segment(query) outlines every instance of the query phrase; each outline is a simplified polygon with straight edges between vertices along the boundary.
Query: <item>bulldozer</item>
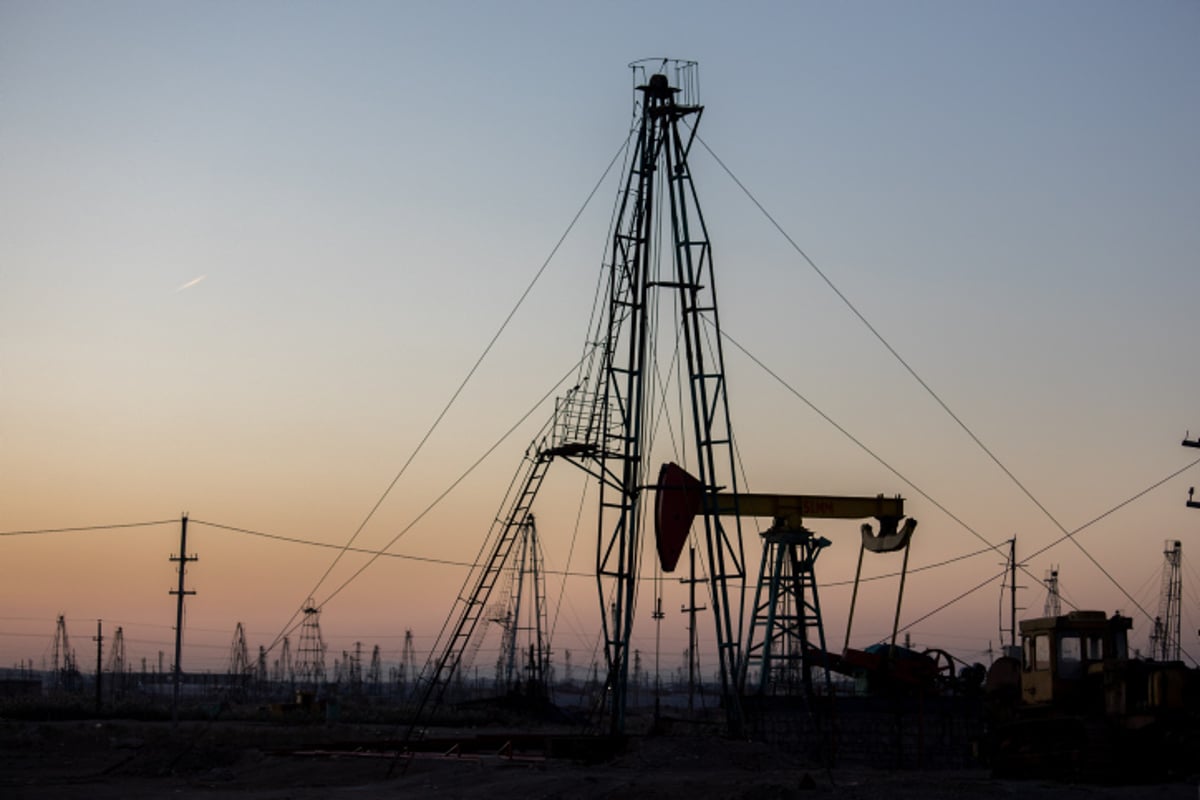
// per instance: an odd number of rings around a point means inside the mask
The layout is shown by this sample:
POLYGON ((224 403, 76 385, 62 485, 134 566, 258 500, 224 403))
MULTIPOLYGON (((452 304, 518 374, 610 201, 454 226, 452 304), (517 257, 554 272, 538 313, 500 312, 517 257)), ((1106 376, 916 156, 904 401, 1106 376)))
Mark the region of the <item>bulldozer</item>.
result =
POLYGON ((1200 671, 1179 661, 1153 661, 1130 656, 1129 641, 1132 619, 1118 614, 1080 610, 1057 616, 1020 621, 1020 653, 998 659, 988 671, 989 720, 986 753, 996 777, 1047 778, 1087 783, 1126 783, 1168 779, 1190 774, 1200 762, 1200 671))

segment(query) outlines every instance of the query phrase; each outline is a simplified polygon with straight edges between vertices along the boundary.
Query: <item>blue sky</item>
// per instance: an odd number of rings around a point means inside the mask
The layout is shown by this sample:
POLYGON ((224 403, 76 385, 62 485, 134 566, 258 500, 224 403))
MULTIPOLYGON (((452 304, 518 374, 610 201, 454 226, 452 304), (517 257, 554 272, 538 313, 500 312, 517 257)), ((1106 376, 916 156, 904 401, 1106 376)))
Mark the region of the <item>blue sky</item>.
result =
MULTIPOLYGON (((382 493, 521 294, 624 139, 631 108, 630 60, 661 55, 699 61, 703 140, 895 348, 1069 530, 1190 462, 1178 440, 1200 427, 1196 358, 1200 236, 1200 8, 1194 3, 530 3, 2 3, 0 13, 0 530, 193 516, 308 539, 344 543, 382 493)), ((1060 535, 847 310, 704 151, 694 166, 719 268, 722 323, 756 357, 994 543, 1017 533, 1030 552, 1060 535)), ((365 546, 383 546, 552 385, 579 355, 616 185, 611 175, 470 386, 364 535, 365 546)), ((96 543, 62 536, 6 541, 0 632, 2 663, 39 654, 57 613, 169 625, 171 530, 96 543), (129 565, 120 591, 94 569, 97 559, 129 565)), ((755 491, 905 493, 922 522, 914 559, 928 564, 981 546, 744 359, 728 356, 735 423, 755 491)), ((325 569, 327 553, 213 537, 195 575, 208 585, 191 610, 198 627, 232 632, 236 620, 269 639, 325 569)), ((1132 591, 1148 582, 1153 606, 1164 538, 1183 538, 1186 562, 1199 517, 1181 506, 1193 469, 1087 533, 1087 548, 1132 591)), ((404 544, 415 553, 471 557, 534 428, 524 427, 404 544)), ((326 612, 362 638, 436 626, 450 599, 397 566, 380 566, 326 612), (423 586, 419 601, 396 587, 423 586)), ((917 633, 974 651, 996 637, 992 588, 917 633)), ((1063 562, 1062 583, 1085 606, 1129 609, 1127 600, 1067 545, 1043 557, 1063 562)), ((913 615, 986 577, 992 562, 910 586, 913 615)), ((823 555, 830 581, 854 568, 850 544, 823 555)), ((594 601, 585 585, 577 597, 582 642, 594 601)))

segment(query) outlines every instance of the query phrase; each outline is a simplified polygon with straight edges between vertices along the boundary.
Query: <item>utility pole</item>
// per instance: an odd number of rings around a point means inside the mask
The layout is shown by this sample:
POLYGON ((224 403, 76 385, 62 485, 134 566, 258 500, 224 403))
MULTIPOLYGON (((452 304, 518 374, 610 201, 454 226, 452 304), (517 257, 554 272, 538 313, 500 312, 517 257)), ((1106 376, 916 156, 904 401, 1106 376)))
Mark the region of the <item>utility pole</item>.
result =
POLYGON ((181 666, 181 653, 184 601, 185 595, 195 595, 195 590, 185 590, 186 563, 199 560, 197 556, 187 556, 186 551, 187 523, 188 519, 186 512, 181 518, 181 533, 180 552, 179 556, 171 556, 169 560, 173 562, 179 562, 178 575, 178 588, 168 592, 177 597, 177 613, 175 631, 174 682, 173 688, 172 719, 173 726, 178 724, 178 710, 182 679, 181 666))
MULTIPOLYGON (((1194 500, 1194 487, 1190 487, 1188 493, 1188 499, 1186 505, 1191 508, 1200 508, 1200 501, 1194 500)), ((1190 440, 1186 437, 1191 433, 1187 432, 1181 446, 1197 448, 1200 448, 1200 435, 1194 440, 1190 440)))
POLYGON ((1015 647, 1015 642, 1016 622, 1015 618, 1016 610, 1016 562, 1015 551, 1016 537, 1014 536, 1010 541, 1010 552, 1009 556, 1010 568, 1010 646, 1015 647))
POLYGON ((696 586, 697 582, 695 564, 695 546, 689 546, 689 578, 679 580, 689 585, 689 605, 681 610, 689 615, 688 636, 688 708, 689 714, 694 713, 695 680, 696 666, 698 661, 696 652, 697 640, 696 615, 698 611, 704 611, 708 607, 697 607, 696 602, 696 586))
POLYGON ((661 708, 661 682, 660 661, 661 639, 661 628, 665 613, 662 609, 662 601, 661 590, 658 586, 658 581, 656 577, 656 589, 658 593, 655 599, 655 606, 651 615, 655 625, 655 651, 654 674, 655 679, 654 692, 654 716, 656 723, 660 716, 661 708))
MULTIPOLYGON (((1017 568, 1024 565, 1018 564, 1016 557, 1016 536, 1009 540, 1009 553, 1006 565, 1009 571, 1010 613, 1010 640, 1008 652, 1004 654, 1009 655, 1016 650, 1016 635, 1018 627, 1016 617, 1017 610, 1016 593, 1019 587, 1016 583, 1017 568)), ((1003 641, 1003 630, 1001 630, 1001 644, 1003 641)))
POLYGON ((96 675, 95 700, 97 713, 101 712, 102 704, 102 646, 103 642, 102 627, 102 621, 97 619, 97 634, 93 639, 97 643, 96 666, 96 675))

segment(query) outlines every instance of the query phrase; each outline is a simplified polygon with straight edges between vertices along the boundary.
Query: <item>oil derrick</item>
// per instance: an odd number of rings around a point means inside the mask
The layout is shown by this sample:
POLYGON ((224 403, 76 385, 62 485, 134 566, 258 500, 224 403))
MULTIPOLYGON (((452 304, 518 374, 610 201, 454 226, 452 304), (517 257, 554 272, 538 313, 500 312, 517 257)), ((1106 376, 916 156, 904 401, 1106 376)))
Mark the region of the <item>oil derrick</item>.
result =
POLYGON ((1182 552, 1181 541, 1175 540, 1167 540, 1164 547, 1164 563, 1161 586, 1158 614, 1155 619, 1150 639, 1150 650, 1151 658, 1161 661, 1180 661, 1181 645, 1182 578, 1181 573, 1182 552))
MULTIPOLYGON (((501 647, 497 652, 494 670, 493 688, 497 691, 503 691, 508 684, 509 667, 510 663, 510 651, 508 647, 508 632, 515 628, 512 618, 512 609, 496 604, 492 610, 486 621, 498 624, 503 632, 501 647)), ((483 634, 476 637, 470 656, 464 662, 464 667, 470 669, 485 637, 483 634)))
POLYGON ((746 690, 756 694, 813 695, 812 669, 814 652, 823 654, 827 651, 814 567, 816 559, 830 541, 802 529, 781 531, 771 530, 764 534, 760 580, 754 601, 746 659, 746 690))
POLYGON ((242 623, 238 621, 233 635, 227 672, 230 678, 242 682, 251 675, 253 670, 248 655, 248 649, 242 623))
POLYGON ((118 675, 124 673, 126 668, 126 660, 123 636, 123 628, 119 626, 117 628, 110 646, 109 657, 106 666, 106 671, 110 673, 118 675))
POLYGON ((1047 594, 1043 610, 1043 617, 1056 617, 1061 615, 1061 599, 1059 591, 1058 574, 1058 567, 1052 567, 1046 574, 1044 581, 1047 590, 1047 594))
POLYGON ((412 630, 406 628, 399 669, 398 682, 402 695, 407 696, 412 693, 413 683, 416 679, 416 657, 412 630))
POLYGON ((355 693, 361 692, 362 686, 362 646, 361 642, 355 642, 354 648, 353 652, 346 654, 348 662, 347 677, 351 691, 355 693))
POLYGON ((593 340, 601 343, 592 410, 588 416, 595 468, 600 473, 600 521, 596 571, 602 611, 615 604, 615 614, 602 613, 611 732, 623 733, 630 662, 629 646, 641 562, 643 471, 650 452, 651 413, 655 403, 656 348, 676 325, 685 369, 691 415, 690 448, 705 498, 701 514, 722 695, 731 731, 741 730, 741 712, 735 684, 741 661, 741 608, 729 600, 729 584, 740 584, 745 574, 740 518, 727 531, 713 511, 718 490, 738 492, 711 247, 688 159, 703 109, 698 103, 698 71, 695 62, 665 61, 633 65, 639 114, 634 145, 618 206, 608 268, 607 311, 593 340), (675 312, 658 309, 673 300, 675 312))
POLYGON ((529 514, 521 526, 511 584, 509 605, 505 615, 505 624, 501 656, 503 663, 503 688, 509 692, 516 692, 543 699, 549 696, 547 682, 549 663, 549 652, 546 613, 545 579, 542 567, 543 558, 533 514, 529 514))
POLYGON ((71 648, 64 615, 59 615, 57 619, 55 637, 53 647, 54 682, 56 687, 70 691, 77 689, 80 682, 80 674, 76 665, 75 651, 71 648))
POLYGON ((373 648, 369 667, 366 676, 366 682, 368 687, 368 691, 372 694, 378 694, 379 692, 382 680, 382 665, 380 648, 377 643, 373 648))
POLYGON ((127 665, 123 633, 123 628, 118 626, 113 637, 105 670, 111 675, 110 692, 114 698, 120 696, 124 688, 127 665))
POLYGON ((303 610, 304 616, 297 653, 294 680, 299 688, 319 692, 325 680, 325 655, 326 647, 321 634, 319 619, 320 611, 310 597, 303 610))
POLYGON ((273 682, 280 683, 294 683, 295 678, 290 648, 290 640, 288 636, 284 636, 282 642, 278 658, 274 661, 271 678, 273 682))
MULTIPOLYGON (((588 332, 589 352, 579 383, 557 402, 553 417, 531 443, 484 546, 435 644, 422 681, 417 718, 427 703, 440 701, 458 669, 515 547, 551 462, 561 457, 599 482, 598 540, 595 567, 604 651, 606 705, 611 733, 623 734, 631 662, 630 644, 643 551, 645 475, 663 393, 662 375, 675 373, 690 412, 690 430, 681 418, 676 439, 697 471, 706 498, 723 489, 737 491, 712 253, 688 159, 703 109, 698 102, 698 71, 695 62, 660 60, 633 63, 636 117, 627 167, 618 196, 594 327, 588 332)), ((705 501, 699 514, 723 699, 731 730, 740 730, 741 712, 735 684, 741 660, 741 598, 730 601, 731 586, 739 587, 745 575, 740 519, 727 530, 705 501)))

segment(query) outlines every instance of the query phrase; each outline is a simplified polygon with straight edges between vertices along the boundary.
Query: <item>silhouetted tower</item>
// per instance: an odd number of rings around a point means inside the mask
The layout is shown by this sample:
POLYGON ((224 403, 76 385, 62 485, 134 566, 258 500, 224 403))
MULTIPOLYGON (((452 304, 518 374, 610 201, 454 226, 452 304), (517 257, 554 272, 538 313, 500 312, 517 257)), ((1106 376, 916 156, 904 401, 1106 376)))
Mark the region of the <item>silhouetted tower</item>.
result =
POLYGON ((1061 601, 1058 578, 1059 574, 1057 567, 1052 567, 1046 574, 1044 581, 1047 591, 1043 612, 1043 617, 1056 617, 1061 615, 1061 601))
POLYGON ((549 654, 544 573, 542 567, 543 557, 533 514, 529 514, 520 529, 508 608, 504 620, 504 633, 502 649, 504 688, 509 691, 520 690, 530 695, 546 696, 549 654))
POLYGON ((53 648, 53 660, 55 679, 55 684, 58 688, 73 689, 77 686, 79 677, 74 650, 70 645, 65 616, 60 614, 57 619, 55 636, 53 648))
POLYGON ((1164 547, 1164 561, 1158 615, 1155 620, 1150 640, 1151 657, 1161 661, 1176 661, 1180 659, 1181 647, 1181 628, 1182 582, 1181 569, 1182 553, 1181 540, 1167 540, 1164 547))
POLYGON ((290 647, 290 640, 288 636, 284 636, 282 642, 279 654, 273 665, 272 677, 272 681, 279 683, 294 683, 295 677, 290 647))
POLYGON ((237 622, 231 644, 228 666, 228 675, 233 676, 246 677, 250 675, 252 670, 248 655, 248 649, 242 622, 237 622))
POLYGON ((114 634, 110 647, 109 656, 106 667, 106 671, 116 675, 123 674, 126 669, 126 662, 125 649, 123 635, 123 628, 118 626, 114 634))
POLYGON ((661 409, 664 374, 677 373, 681 399, 690 413, 690 427, 682 418, 673 437, 698 476, 702 500, 696 535, 702 532, 724 709, 733 732, 741 729, 740 703, 735 685, 741 658, 741 595, 745 573, 740 519, 726 530, 714 509, 719 491, 738 493, 711 247, 688 160, 702 108, 698 103, 698 71, 696 63, 664 59, 632 63, 635 87, 635 121, 627 168, 617 200, 595 325, 588 333, 588 351, 578 384, 557 402, 554 416, 530 446, 481 557, 466 580, 446 627, 435 642, 419 705, 440 699, 453 679, 509 559, 552 459, 564 458, 599 481, 596 575, 605 663, 606 704, 612 733, 624 733, 631 653, 630 646, 643 552, 645 474, 661 409))
POLYGON ((325 679, 325 655, 326 647, 320 631, 320 610, 310 598, 303 611, 304 616, 297 654, 297 664, 295 670, 295 681, 300 688, 319 691, 325 679))
POLYGON ((121 695, 125 687, 126 672, 128 668, 122 627, 118 626, 112 638, 106 667, 106 671, 110 674, 110 695, 115 698, 121 695))
POLYGON ((814 688, 812 680, 813 652, 824 654, 827 650, 815 574, 815 560, 830 541, 805 530, 776 530, 764 532, 759 585, 755 595, 746 656, 746 691, 755 693, 812 696, 814 688))
POLYGON ((255 673, 255 680, 260 684, 265 683, 268 679, 267 656, 266 648, 260 644, 256 662, 255 673))
POLYGON ((360 692, 362 687, 362 642, 356 641, 354 645, 354 650, 349 656, 348 682, 353 692, 360 692))
POLYGON ((366 681, 372 693, 378 693, 382 680, 382 664, 380 647, 377 643, 373 648, 369 667, 366 677, 366 681))
POLYGON ((633 63, 637 97, 636 137, 618 203, 608 270, 607 309, 593 340, 603 343, 590 421, 597 438, 595 459, 600 476, 600 544, 597 557, 598 592, 603 610, 615 603, 615 614, 602 614, 612 733, 623 732, 630 661, 629 649, 642 555, 642 502, 657 384, 659 342, 672 341, 670 357, 681 356, 691 414, 689 450, 704 498, 701 515, 724 708, 732 729, 741 729, 741 713, 735 685, 741 661, 741 602, 729 600, 730 583, 740 587, 745 575, 740 519, 734 516, 730 532, 714 512, 718 491, 738 493, 711 246, 688 160, 703 107, 698 104, 698 71, 696 63, 664 60, 633 63))
POLYGON ((402 650, 399 675, 399 683, 402 694, 407 695, 411 693, 417 674, 415 649, 412 630, 406 628, 402 650))

